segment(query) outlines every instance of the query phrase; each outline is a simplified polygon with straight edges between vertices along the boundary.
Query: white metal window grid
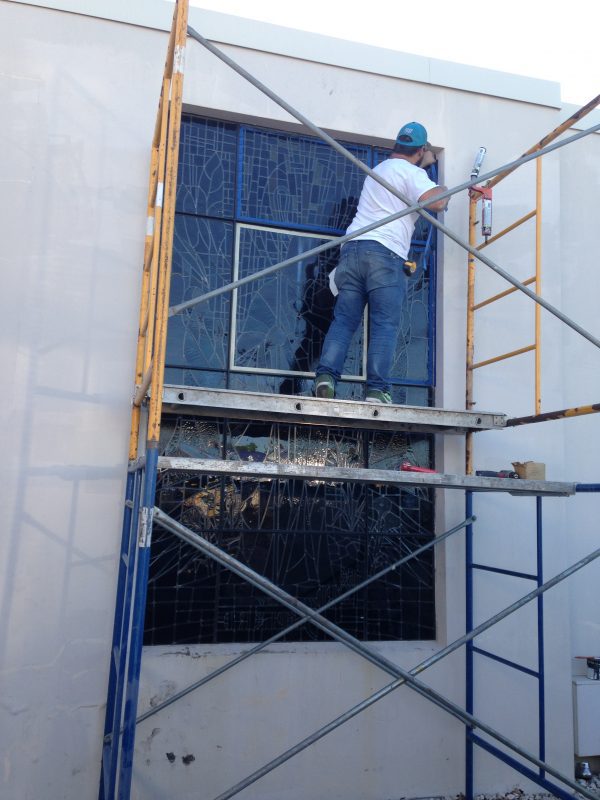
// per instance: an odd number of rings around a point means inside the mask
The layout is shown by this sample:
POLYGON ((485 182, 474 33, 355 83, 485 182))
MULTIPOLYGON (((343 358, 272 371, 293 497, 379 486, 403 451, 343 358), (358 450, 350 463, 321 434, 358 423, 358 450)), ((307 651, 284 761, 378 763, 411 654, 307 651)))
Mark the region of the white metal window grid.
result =
MULTIPOLYGON (((237 334, 238 289, 232 289, 232 311, 231 332, 228 359, 228 369, 232 372, 304 378, 315 378, 315 371, 309 372, 270 368, 240 366, 235 364, 235 357, 237 334)), ((241 233, 242 229, 259 230, 265 232, 322 240, 333 240, 339 237, 329 235, 312 233, 288 229, 242 223, 235 223, 234 263, 233 268, 233 281, 237 281, 240 276, 240 255, 241 233)), ((366 381, 367 334, 368 330, 368 309, 366 306, 363 317, 363 343, 360 374, 342 374, 341 379, 362 382, 366 381)), ((303 260, 298 264, 304 264, 303 260)))

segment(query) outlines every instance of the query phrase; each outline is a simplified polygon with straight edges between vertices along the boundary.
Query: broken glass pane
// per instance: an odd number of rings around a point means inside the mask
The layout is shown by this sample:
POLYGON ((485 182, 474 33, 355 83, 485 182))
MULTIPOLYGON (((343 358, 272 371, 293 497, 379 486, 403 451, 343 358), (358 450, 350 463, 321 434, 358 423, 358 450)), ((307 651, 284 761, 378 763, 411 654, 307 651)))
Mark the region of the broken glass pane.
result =
MULTIPOLYGON (((269 479, 230 478, 171 471, 161 474, 156 501, 163 510, 314 608, 321 606, 430 540, 433 508, 429 491, 291 478, 269 479)), ((146 625, 146 644, 171 644, 264 640, 296 620, 295 616, 272 599, 157 527, 153 541, 146 625)), ((167 416, 161 438, 162 454, 227 459, 352 467, 381 466, 392 468, 408 457, 426 460, 431 437, 283 424, 220 421, 167 416)), ((429 551, 332 607, 327 616, 361 639, 434 638, 434 592, 433 556, 429 551)), ((292 641, 329 639, 313 626, 303 625, 285 638, 292 641)))
MULTIPOLYGON (((305 372, 313 371, 318 363, 325 335, 331 321, 334 298, 329 288, 329 273, 337 264, 338 248, 309 259, 303 260, 268 276, 241 287, 237 290, 236 311, 236 347, 234 361, 235 366, 305 372)), ((288 232, 240 226, 239 235, 239 277, 243 278, 266 267, 320 245, 328 240, 288 232)), ((348 374, 360 375, 362 371, 362 327, 358 328, 351 345, 345 367, 348 374)))

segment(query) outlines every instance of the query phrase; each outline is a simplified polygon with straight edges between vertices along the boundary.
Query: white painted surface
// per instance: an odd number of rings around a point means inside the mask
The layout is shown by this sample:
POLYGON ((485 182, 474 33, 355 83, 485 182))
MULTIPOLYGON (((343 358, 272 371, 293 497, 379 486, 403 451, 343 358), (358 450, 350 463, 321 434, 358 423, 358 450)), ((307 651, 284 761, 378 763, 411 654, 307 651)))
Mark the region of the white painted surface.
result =
POLYGON ((574 729, 575 735, 575 752, 579 757, 600 755, 600 727, 598 723, 600 716, 600 681, 580 677, 573 680, 574 729))
POLYGON ((0 106, 3 110, 0 209, 2 228, 0 310, 3 334, 1 344, 5 398, 1 413, 2 469, 0 513, 0 580, 2 604, 0 635, 0 771, 0 796, 22 800, 96 797, 117 565, 117 552, 127 454, 129 409, 147 189, 148 152, 164 55, 163 34, 4 2, 0 4, 0 106))
MULTIPOLYGON (((12 108, 3 128, 2 217, 5 222, 2 280, 3 356, 12 396, 3 416, 2 588, 3 624, 1 641, 3 794, 25 800, 96 797, 120 529, 141 259, 145 229, 148 156, 167 39, 161 31, 7 2, 0 4, 2 105, 12 108)), ((334 644, 274 648, 144 725, 137 742, 135 797, 195 797, 200 783, 216 793, 380 687, 386 678, 334 644), (196 760, 185 766, 180 758, 191 753, 196 760)), ((480 144, 488 147, 487 169, 514 158, 563 119, 554 109, 340 66, 229 45, 226 51, 319 125, 347 136, 389 142, 405 118, 422 119, 443 156, 444 179, 449 186, 464 181, 480 144)), ((346 800, 453 793, 463 790, 462 732, 459 724, 403 689, 247 791, 246 797, 322 798, 323 793, 346 800)), ((597 191, 600 137, 546 158, 544 185, 545 296, 590 329, 597 328, 597 191), (564 269, 572 259, 587 268, 564 269)), ((476 467, 505 468, 514 460, 544 461, 549 479, 597 481, 597 416, 476 436, 476 467)), ((548 761, 568 773, 572 765, 569 592, 561 586, 546 597, 548 761)), ((185 98, 189 108, 292 127, 286 114, 198 46, 187 50, 185 98)), ((441 277, 438 405, 463 408, 466 257, 456 244, 445 242, 441 277)), ((596 350, 544 314, 544 409, 595 401, 599 391, 596 350)), ((534 500, 477 497, 476 558, 487 563, 528 571, 533 569, 534 500)), ((515 676, 493 663, 478 661, 476 712, 530 750, 536 750, 536 697, 530 678, 515 676)), ((545 500, 546 575, 550 576, 593 547, 597 499, 545 500)), ((141 706, 219 665, 236 647, 206 648, 178 656, 176 647, 145 653, 141 706)), ((515 414, 532 413, 533 360, 528 354, 476 374, 477 406, 515 414)), ((528 343, 534 323, 531 303, 515 296, 484 312, 478 324, 477 359, 528 343)), ((464 631, 463 544, 457 537, 438 556, 439 647, 464 631)), ((573 587, 572 636, 575 650, 597 647, 598 581, 582 577, 573 587)), ((485 646, 535 667, 531 608, 485 637, 485 646)), ((497 188, 495 204, 496 230, 531 209, 535 193, 529 166, 497 188)), ((532 273, 531 227, 487 251, 520 278, 532 273)), ((501 608, 525 590, 496 576, 478 581, 477 622, 501 608)), ((422 676, 458 703, 463 702, 463 658, 458 654, 422 676)), ((505 768, 478 754, 476 791, 495 791, 524 783, 505 768)), ((389 657, 412 667, 432 651, 430 644, 390 643, 377 646, 389 657)), ((458 436, 439 446, 439 466, 448 472, 461 472, 464 452, 458 436)), ((463 498, 448 491, 439 501, 441 531, 464 517, 463 498)), ((452 201, 444 222, 465 237, 468 203, 463 195, 452 201)), ((505 286, 482 266, 476 292, 481 299, 505 286)))
MULTIPOLYGON (((464 65, 371 46, 255 21, 198 8, 191 7, 188 23, 205 37, 216 42, 226 42, 250 49, 390 76, 508 98, 560 107, 560 91, 557 83, 491 70, 479 69, 464 65)), ((166 30, 170 29, 173 4, 165 0, 128 0, 127 4, 116 0, 33 0, 33 5, 166 30)))
MULTIPOLYGON (((597 300, 600 295, 600 251, 598 247, 598 188, 600 184, 600 137, 592 136, 584 147, 576 145, 565 149, 560 165, 561 189, 570 202, 564 203, 560 221, 560 253, 563 266, 563 304, 584 326, 598 334, 599 329, 597 300)), ((600 563, 596 562, 586 567, 582 580, 571 582, 571 648, 573 656, 600 655, 600 563)), ((600 374, 597 349, 580 341, 569 331, 562 331, 561 347, 564 351, 564 389, 566 407, 598 402, 600 395, 600 374)), ((582 483, 598 483, 600 479, 600 456, 598 446, 600 419, 597 414, 565 421, 565 470, 582 483)), ((569 559, 575 561, 598 547, 598 518, 600 495, 586 494, 577 498, 577 504, 567 505, 567 515, 569 559)))
MULTIPOLYGON (((254 656, 185 699, 179 709, 172 705, 143 723, 139 733, 135 798, 162 798, 166 796, 192 796, 192 788, 202 783, 203 796, 214 797, 390 682, 392 680, 356 656, 348 655, 339 644, 271 646, 267 654, 254 656), (191 754, 195 760, 186 765, 182 759, 191 754), (171 764, 166 753, 172 753, 176 758, 171 764)), ((425 785, 458 793, 461 785, 462 740, 460 723, 446 721, 444 713, 403 687, 244 791, 247 798, 333 798, 418 796, 425 785), (425 775, 422 755, 431 754, 425 775)), ((228 661, 240 652, 234 645, 205 648, 154 648, 144 653, 146 678, 140 707, 144 709, 228 661)), ((454 669, 436 669, 424 679, 448 697, 460 702, 462 687, 454 669)), ((401 644, 376 647, 404 667, 410 667, 432 654, 431 645, 408 649, 401 644)))

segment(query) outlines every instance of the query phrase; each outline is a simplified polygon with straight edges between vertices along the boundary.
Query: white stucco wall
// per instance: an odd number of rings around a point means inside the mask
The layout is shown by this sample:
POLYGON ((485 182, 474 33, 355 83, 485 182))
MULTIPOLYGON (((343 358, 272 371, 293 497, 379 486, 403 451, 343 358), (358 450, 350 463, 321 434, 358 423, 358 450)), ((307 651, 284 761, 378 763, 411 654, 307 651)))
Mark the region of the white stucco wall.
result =
MULTIPOLYGON (((128 4, 125 12, 148 27, 0 1, 1 106, 12 108, 3 125, 2 219, 6 222, 2 252, 3 356, 12 397, 3 414, 2 593, 3 624, 0 645, 3 765, 0 786, 7 797, 96 797, 115 588, 145 214, 148 159, 166 43, 160 20, 170 20, 168 3, 128 4)), ((423 119, 441 156, 446 184, 465 181, 479 145, 487 145, 489 169, 515 157, 560 122, 556 84, 523 79, 518 87, 501 76, 401 59, 404 80, 388 55, 373 48, 326 46, 323 39, 241 22, 233 30, 227 52, 317 124, 350 137, 389 141, 405 118, 423 119), (431 75, 455 76, 438 87, 431 75)), ((387 682, 387 678, 335 644, 277 646, 140 726, 136 751, 134 797, 196 796, 200 784, 212 797, 387 682)), ((403 688, 248 790, 247 798, 374 798, 457 793, 463 789, 463 738, 461 725, 403 688)), ((594 202, 597 197, 600 137, 546 159, 544 174, 544 295, 592 330, 596 323, 597 276, 592 265, 565 269, 564 263, 595 258, 594 202)), ((570 652, 598 648, 597 571, 574 587, 572 620, 566 586, 547 595, 548 760, 564 772, 571 770, 570 652)), ((476 437, 476 467, 504 468, 514 460, 545 460, 551 479, 594 481, 598 457, 589 443, 599 428, 596 416, 476 437)), ((188 108, 290 125, 288 116, 197 44, 189 43, 184 96, 188 108)), ((438 406, 463 408, 466 256, 454 242, 444 242, 439 303, 438 406)), ((534 500, 477 496, 476 558, 495 566, 533 570, 534 500)), ((543 406, 548 410, 597 399, 597 351, 544 314, 543 406)), ((536 697, 531 681, 478 661, 476 713, 532 751, 536 746, 536 697)), ((456 537, 439 556, 438 643, 382 643, 377 648, 402 665, 412 665, 464 632, 463 542, 456 537)), ((594 547, 595 497, 544 501, 547 576, 594 547)), ((140 708, 211 670, 237 649, 225 647, 155 648, 145 651, 140 708)), ((527 355, 476 374, 476 407, 516 414, 532 413, 533 360, 527 355)), ((533 306, 515 296, 483 314, 477 329, 477 360, 531 342, 533 306)), ((495 193, 496 230, 534 207, 532 167, 509 178, 495 193)), ((486 637, 486 646, 535 667, 530 609, 486 637)), ((532 228, 488 251, 519 278, 532 274, 532 228)), ((511 602, 524 588, 490 578, 478 583, 477 622, 511 602)), ((463 702, 464 661, 460 653, 422 677, 457 703, 463 702)), ((476 791, 500 790, 523 782, 506 768, 478 754, 476 791)), ((465 517, 461 493, 446 492, 440 502, 439 531, 465 517)), ((463 471, 462 440, 439 442, 439 465, 447 472, 463 471)), ((201 30, 204 19, 216 41, 228 40, 228 19, 194 10, 190 21, 201 30)), ((465 237, 467 233, 467 201, 463 195, 453 200, 444 222, 465 237)), ((481 298, 505 287, 482 265, 476 290, 481 298)), ((98 3, 54 3, 98 14, 98 3)))
MULTIPOLYGON (((577 145, 565 149, 561 162, 561 192, 570 201, 564 203, 560 221, 561 231, 560 254, 563 267, 563 303, 565 311, 576 316, 580 324, 599 335, 597 300, 600 295, 600 251, 598 247, 598 194, 600 187, 600 136, 593 136, 584 148, 577 145)), ((581 580, 570 583, 572 656, 578 656, 600 653, 600 564, 596 562, 586 567, 581 580)), ((596 348, 582 341, 568 330, 561 333, 564 352, 564 381, 565 403, 568 407, 598 402, 600 394, 600 373, 596 348)), ((597 444, 600 424, 597 414, 569 420, 565 424, 565 470, 582 482, 597 483, 600 475, 600 458, 597 444)), ((598 547, 598 494, 578 496, 577 504, 567 504, 568 551, 570 560, 575 561, 598 547)))
MULTIPOLYGON (((2 222, 1 277, 2 361, 8 399, 3 403, 1 429, 3 448, 0 514, 0 582, 2 587, 0 736, 2 755, 0 795, 25 800, 96 797, 103 713, 116 584, 117 553, 127 453, 129 400, 134 352, 147 182, 148 150, 164 58, 140 43, 148 31, 6 2, 0 3, 0 106, 3 110, 0 207, 2 222)), ((155 34, 158 49, 164 36, 155 34)))

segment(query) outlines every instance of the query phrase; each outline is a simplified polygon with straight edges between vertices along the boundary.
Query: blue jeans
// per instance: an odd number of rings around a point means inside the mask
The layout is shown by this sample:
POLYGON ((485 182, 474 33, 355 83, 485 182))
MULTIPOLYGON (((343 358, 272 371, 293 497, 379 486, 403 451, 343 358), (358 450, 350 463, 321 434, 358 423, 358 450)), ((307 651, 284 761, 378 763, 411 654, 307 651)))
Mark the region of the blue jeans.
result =
POLYGON ((335 272, 335 281, 339 290, 334 311, 334 318, 328 331, 317 370, 317 374, 330 374, 336 381, 340 378, 352 336, 360 323, 365 305, 369 304, 369 332, 367 356, 367 389, 390 391, 390 373, 395 350, 402 304, 405 294, 407 277, 403 270, 405 260, 375 240, 359 240, 350 242, 343 246, 340 261, 335 272))

